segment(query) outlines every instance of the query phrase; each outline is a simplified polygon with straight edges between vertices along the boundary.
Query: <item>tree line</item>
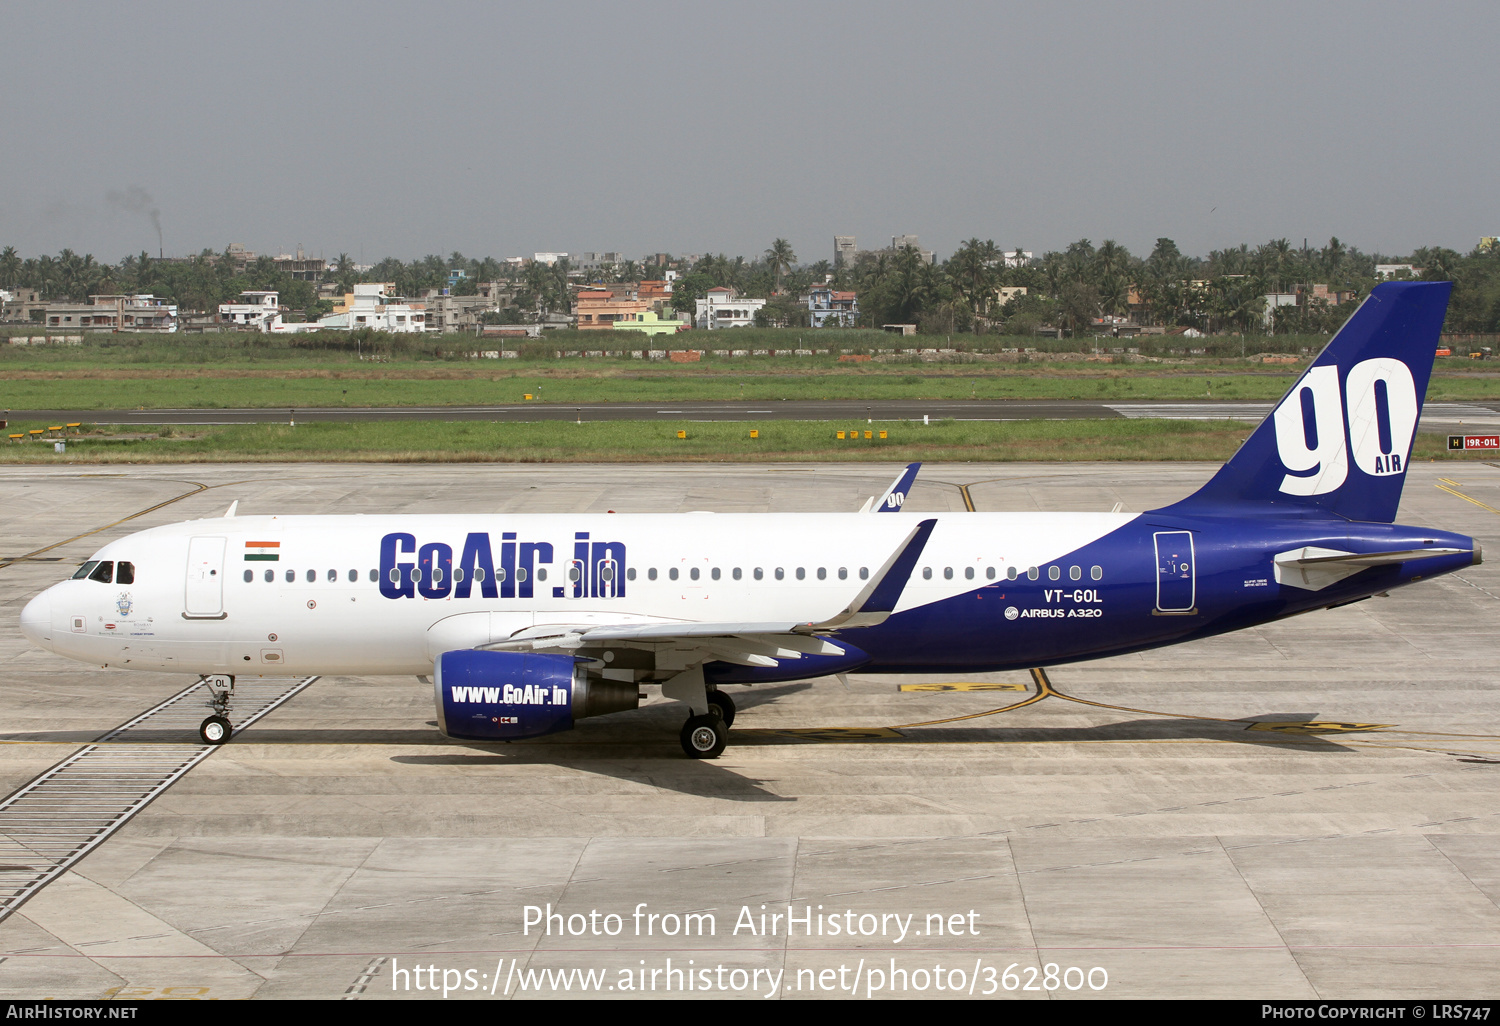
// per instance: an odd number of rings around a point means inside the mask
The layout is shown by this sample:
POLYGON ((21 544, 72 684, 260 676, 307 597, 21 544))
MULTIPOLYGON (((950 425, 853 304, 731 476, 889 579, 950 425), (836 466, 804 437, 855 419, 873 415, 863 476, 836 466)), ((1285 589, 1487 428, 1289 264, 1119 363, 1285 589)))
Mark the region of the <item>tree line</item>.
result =
MULTIPOLYGON (((1096 246, 1086 238, 1027 262, 1011 259, 991 240, 968 239, 946 261, 928 262, 913 248, 862 253, 855 265, 834 267, 827 259, 801 265, 787 240, 779 238, 758 258, 708 254, 694 261, 668 260, 678 274, 673 303, 686 313, 713 287, 731 287, 744 296, 768 299, 761 317, 766 324, 807 325, 804 297, 816 284, 858 293, 861 327, 914 322, 923 333, 1033 333, 1045 327, 1086 335, 1104 318, 1125 317, 1145 325, 1193 327, 1208 333, 1321 332, 1335 330, 1349 314, 1346 300, 1362 297, 1377 283, 1376 264, 1412 264, 1422 279, 1455 282, 1445 329, 1458 332, 1500 332, 1500 246, 1477 247, 1467 255, 1442 247, 1423 247, 1403 258, 1364 252, 1333 237, 1322 247, 1295 247, 1284 238, 1187 257, 1166 237, 1142 258, 1111 239, 1096 246), (1275 308, 1267 325, 1265 295, 1325 284, 1330 295, 1275 308)), ((332 306, 318 300, 315 284, 293 279, 265 255, 245 264, 231 253, 206 250, 187 260, 156 260, 144 252, 112 266, 65 248, 59 255, 21 258, 12 246, 0 250, 0 288, 34 288, 46 299, 84 301, 89 294, 154 293, 186 309, 211 310, 248 290, 278 290, 285 306, 314 318, 332 306)), ((508 281, 513 299, 500 318, 532 319, 571 311, 571 299, 580 285, 638 281, 661 276, 663 268, 628 261, 580 273, 567 262, 514 264, 454 252, 411 260, 385 258, 361 273, 346 253, 331 261, 325 276, 346 293, 358 282, 393 282, 396 294, 413 297, 449 285, 452 271, 463 271, 451 291, 472 296, 481 281, 508 281)))

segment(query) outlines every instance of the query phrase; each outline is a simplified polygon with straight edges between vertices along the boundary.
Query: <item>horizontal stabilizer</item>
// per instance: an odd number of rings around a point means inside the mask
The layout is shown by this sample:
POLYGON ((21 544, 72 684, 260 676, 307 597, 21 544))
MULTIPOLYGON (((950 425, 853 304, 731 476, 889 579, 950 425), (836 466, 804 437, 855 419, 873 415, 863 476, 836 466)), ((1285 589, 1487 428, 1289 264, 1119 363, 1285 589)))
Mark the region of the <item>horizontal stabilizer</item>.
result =
POLYGON ((1467 551, 1454 548, 1433 548, 1365 553, 1355 553, 1320 547, 1308 546, 1276 554, 1274 558, 1276 583, 1314 591, 1321 590, 1367 568, 1435 557, 1454 555, 1467 551))

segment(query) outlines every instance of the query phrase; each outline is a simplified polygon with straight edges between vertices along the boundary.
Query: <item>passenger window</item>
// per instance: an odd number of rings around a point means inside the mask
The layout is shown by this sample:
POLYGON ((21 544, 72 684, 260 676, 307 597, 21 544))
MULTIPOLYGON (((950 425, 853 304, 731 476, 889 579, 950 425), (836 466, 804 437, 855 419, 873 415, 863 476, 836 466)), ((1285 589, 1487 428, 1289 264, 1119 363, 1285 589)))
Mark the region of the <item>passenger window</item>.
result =
POLYGON ((317 578, 316 571, 311 569, 308 569, 305 574, 306 581, 309 583, 315 583, 317 578))
POLYGON ((97 561, 85 561, 73 575, 71 579, 87 579, 99 562, 97 561))
POLYGON ((804 580, 806 575, 805 572, 805 568, 797 567, 795 573, 796 580, 804 580))
POLYGON ((971 566, 965 568, 964 574, 966 579, 971 580, 975 578, 975 568, 971 566))
POLYGON ((932 571, 930 567, 924 567, 922 572, 923 580, 932 580, 932 571))
POLYGON ((826 568, 820 567, 817 570, 817 580, 826 580, 826 568))
POLYGON ((252 569, 247 569, 244 571, 243 578, 244 582, 249 583, 253 581, 254 574, 252 569))
POLYGON ((133 563, 126 561, 121 561, 117 564, 116 571, 116 578, 115 583, 120 584, 134 584, 134 572, 133 563))
POLYGON ((784 579, 784 569, 778 566, 775 570, 774 575, 775 579, 779 581, 784 579))
POLYGON ((275 574, 274 570, 268 568, 264 572, 264 581, 271 584, 274 580, 275 574))
MULTIPOLYGON (((289 569, 285 571, 285 579, 286 583, 294 583, 296 579, 296 571, 289 569)), ((391 572, 393 581, 396 580, 397 571, 393 569, 391 572)))
POLYGON ((452 578, 454 582, 461 582, 464 578, 464 572, 462 567, 454 567, 452 573, 452 578))
MULTIPOLYGON (((547 572, 546 568, 538 568, 536 572, 537 581, 546 581, 547 577, 547 572)), ((524 574, 524 570, 518 570, 518 580, 524 580, 524 576, 520 576, 524 574)))
MULTIPOLYGON (((396 567, 389 570, 389 580, 393 583, 400 583, 399 571, 396 567)), ((292 580, 292 572, 288 570, 288 580, 292 580)))
POLYGON ((516 580, 518 583, 527 581, 527 570, 523 567, 518 567, 516 570, 516 580))
POLYGON ((986 568, 986 578, 990 580, 996 579, 997 573, 996 569, 993 565, 986 568))
POLYGON ((951 567, 945 567, 943 571, 944 579, 949 580, 953 579, 953 571, 951 567))
POLYGON ((1091 578, 1096 581, 1101 580, 1102 578, 1102 567, 1097 565, 1096 565, 1091 568, 1091 578))
POLYGON ((1055 581, 1060 579, 1060 569, 1056 566, 1052 566, 1048 568, 1048 574, 1049 580, 1055 581))
POLYGON ((677 567, 673 567, 668 569, 668 576, 670 580, 675 581, 679 579, 679 571, 677 567))
POLYGON ((359 572, 354 569, 350 569, 347 573, 347 580, 351 583, 357 583, 359 579, 359 572))
POLYGON ((581 573, 580 568, 576 566, 573 566, 569 568, 567 575, 569 581, 575 583, 581 579, 581 573))
POLYGON ((372 583, 378 583, 379 577, 378 570, 371 568, 368 573, 368 580, 372 583))
POLYGON ((838 580, 846 580, 848 575, 847 568, 841 567, 838 570, 838 580))
POLYGON ((329 569, 326 574, 327 580, 331 583, 336 583, 338 579, 338 572, 334 569, 329 569))
POLYGON ((755 567, 753 572, 753 576, 755 580, 759 581, 763 579, 763 569, 759 567, 755 567))
POLYGON ((432 568, 431 575, 433 584, 437 585, 442 583, 444 576, 444 572, 442 568, 436 566, 432 568))
POLYGON ((656 567, 648 568, 647 575, 648 580, 653 581, 657 580, 658 575, 656 567))
POLYGON ((1018 568, 1014 566, 1009 566, 1006 571, 1006 576, 1008 581, 1016 581, 1019 575, 1018 568))
POLYGON ((1038 567, 1032 566, 1027 569, 1027 573, 1028 579, 1033 581, 1038 580, 1040 575, 1038 567))
MULTIPOLYGON (((421 578, 421 570, 414 566, 409 573, 410 580, 414 582, 419 582, 421 578)), ((309 571, 309 580, 312 579, 311 571, 309 571)))
POLYGON ((691 580, 696 581, 700 578, 700 571, 698 567, 691 567, 689 573, 691 580))
POLYGON ((1081 568, 1077 565, 1070 567, 1069 574, 1070 580, 1077 581, 1081 579, 1081 568))
POLYGON ((626 581, 632 581, 636 580, 637 573, 635 568, 627 568, 626 575, 626 581))
POLYGON ((614 567, 607 562, 599 568, 599 577, 601 581, 609 582, 614 580, 614 567))
POLYGON ((101 561, 96 567, 89 577, 90 580, 107 584, 112 583, 114 565, 112 561, 101 561))
POLYGON ((867 567, 861 567, 859 570, 859 577, 862 581, 868 579, 869 572, 867 567))
POLYGON ((741 568, 735 567, 732 571, 732 578, 737 581, 742 579, 742 573, 741 568))
POLYGON ((711 569, 710 574, 711 579, 716 581, 720 580, 721 574, 720 568, 715 567, 711 569))

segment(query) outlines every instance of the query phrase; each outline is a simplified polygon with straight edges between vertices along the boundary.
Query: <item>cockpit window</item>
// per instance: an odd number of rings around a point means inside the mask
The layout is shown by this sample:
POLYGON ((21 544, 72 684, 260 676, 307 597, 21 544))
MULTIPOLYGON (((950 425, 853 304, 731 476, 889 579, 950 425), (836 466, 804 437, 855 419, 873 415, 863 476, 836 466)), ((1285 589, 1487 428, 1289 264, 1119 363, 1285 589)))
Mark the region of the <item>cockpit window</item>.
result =
POLYGON ((112 583, 113 577, 114 561, 101 561, 89 576, 89 580, 107 584, 112 583))
POLYGON ((73 575, 71 579, 87 579, 97 565, 98 561, 89 560, 83 563, 73 575))
POLYGON ((121 561, 117 563, 116 572, 116 578, 115 583, 120 584, 134 584, 134 572, 133 563, 126 561, 121 561))

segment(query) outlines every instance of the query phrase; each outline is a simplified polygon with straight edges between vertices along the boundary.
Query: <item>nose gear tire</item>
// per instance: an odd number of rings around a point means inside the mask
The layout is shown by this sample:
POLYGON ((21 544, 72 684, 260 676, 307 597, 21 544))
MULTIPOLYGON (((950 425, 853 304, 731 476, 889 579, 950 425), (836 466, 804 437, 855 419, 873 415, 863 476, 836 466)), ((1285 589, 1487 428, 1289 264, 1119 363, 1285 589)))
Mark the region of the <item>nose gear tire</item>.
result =
POLYGON ((203 743, 211 745, 222 745, 230 739, 232 732, 232 727, 228 720, 221 716, 213 715, 204 719, 200 725, 200 737, 203 743))

